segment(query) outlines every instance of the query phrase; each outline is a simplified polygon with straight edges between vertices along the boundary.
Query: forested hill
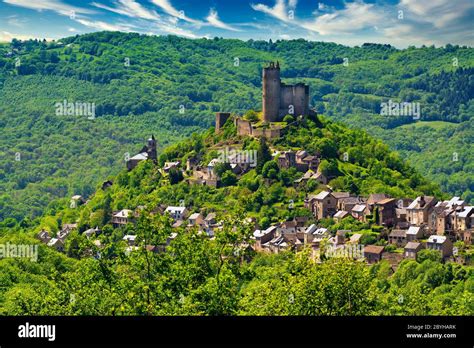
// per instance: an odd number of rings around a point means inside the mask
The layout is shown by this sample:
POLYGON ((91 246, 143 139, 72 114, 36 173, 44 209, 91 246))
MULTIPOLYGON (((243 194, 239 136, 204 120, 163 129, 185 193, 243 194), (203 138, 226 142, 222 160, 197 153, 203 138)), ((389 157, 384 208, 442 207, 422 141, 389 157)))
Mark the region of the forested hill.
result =
POLYGON ((242 112, 261 107, 261 68, 267 61, 280 60, 282 67, 282 76, 286 82, 303 81, 311 86, 311 103, 320 113, 353 126, 367 129, 370 133, 383 139, 412 163, 421 174, 441 184, 443 190, 472 201, 474 160, 473 137, 473 83, 474 49, 449 45, 444 48, 427 47, 398 50, 388 45, 367 44, 352 48, 335 44, 300 40, 269 42, 220 39, 203 39, 193 40, 169 36, 159 37, 111 32, 101 32, 62 39, 58 42, 18 41, 0 45, 0 128, 0 218, 34 216, 41 214, 52 199, 75 194, 91 195, 100 182, 123 167, 126 153, 136 153, 150 132, 157 135, 160 149, 211 125, 216 111, 242 112), (421 103, 421 119, 380 115, 380 104, 389 100, 421 103), (96 118, 56 115, 55 104, 62 101, 95 103, 96 118))
MULTIPOLYGON (((308 218, 307 223, 326 227, 332 236, 339 230, 361 234, 360 243, 383 245, 389 250, 386 231, 375 223, 376 212, 363 222, 350 217, 338 222, 332 219, 316 220, 303 203, 307 196, 328 188, 312 179, 295 189, 294 180, 304 175, 294 167, 281 168, 272 157, 272 151, 304 149, 321 157, 319 168, 324 175, 332 176, 332 188, 364 195, 373 192, 386 192, 396 197, 413 197, 422 193, 443 197, 437 187, 422 177, 380 141, 359 130, 353 130, 320 117, 289 122, 286 136, 269 141, 236 135, 236 128, 230 120, 217 135, 213 128, 166 148, 155 163, 150 160, 141 161, 131 172, 124 169, 113 179, 113 186, 98 189, 86 204, 70 206, 66 200, 30 226, 20 223, 5 228, 0 225, 0 244, 38 244, 38 259, 0 258, 0 315, 316 315, 320 316, 359 315, 472 315, 473 281, 472 266, 450 262, 442 263, 438 251, 422 249, 415 258, 401 261, 395 273, 387 260, 371 266, 349 258, 321 256, 321 263, 311 256, 311 245, 299 251, 282 250, 277 254, 254 251, 252 235, 256 228, 262 229, 295 218, 308 218), (206 165, 228 146, 256 152, 256 166, 236 175, 227 161, 215 166, 215 174, 221 177, 222 186, 192 185, 188 182, 195 175, 183 163, 192 158, 195 170, 206 165), (188 216, 215 214, 211 226, 212 234, 188 223, 188 219, 176 221, 165 211, 165 206, 186 206, 188 216), (63 251, 59 252, 35 238, 41 230, 53 237, 67 231, 63 251), (121 225, 112 219, 112 212, 130 208, 129 222, 121 225), (164 162, 179 160, 183 165, 164 171, 164 162), (71 231, 64 230, 70 223, 78 223, 71 231), (135 241, 130 245, 124 240, 132 237, 135 241), (350 153, 348 162, 341 154, 350 153)), ((456 243, 464 253, 463 241, 456 243)))

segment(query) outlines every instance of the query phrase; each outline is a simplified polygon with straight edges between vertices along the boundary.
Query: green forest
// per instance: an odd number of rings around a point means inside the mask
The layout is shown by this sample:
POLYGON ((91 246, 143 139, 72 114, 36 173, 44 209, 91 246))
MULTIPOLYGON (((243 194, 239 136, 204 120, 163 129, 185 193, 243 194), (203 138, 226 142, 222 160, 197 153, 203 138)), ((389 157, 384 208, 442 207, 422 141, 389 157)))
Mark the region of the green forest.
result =
MULTIPOLYGON (((222 132, 216 133, 212 127, 164 149, 156 162, 143 161, 131 171, 122 168, 116 176, 111 176, 114 185, 96 191, 85 204, 71 206, 66 198, 48 207, 48 213, 34 221, 7 219, 0 225, 0 244, 38 245, 38 262, 23 258, 0 258, 0 315, 317 315, 328 316, 351 315, 472 315, 474 311, 474 275, 472 266, 442 261, 438 252, 431 250, 420 251, 415 259, 402 261, 395 271, 386 260, 370 266, 363 262, 341 258, 313 259, 308 248, 299 252, 285 251, 278 254, 257 253, 251 248, 253 227, 247 220, 251 217, 262 227, 297 216, 314 217, 302 204, 307 194, 320 192, 325 187, 314 182, 295 190, 294 179, 300 176, 294 168, 280 169, 271 156, 270 149, 306 149, 322 156, 321 170, 333 178, 330 183, 334 188, 364 195, 375 192, 385 192, 397 197, 414 197, 420 194, 430 194, 442 199, 447 197, 436 184, 430 183, 385 144, 360 130, 354 130, 320 116, 289 123, 286 135, 268 142, 244 136, 237 136, 234 124, 228 121, 222 132), (191 185, 186 180, 189 174, 184 168, 181 176, 160 170, 166 161, 179 160, 184 164, 189 157, 198 157, 204 165, 224 146, 240 144, 244 150, 257 150, 257 166, 238 178, 225 164, 220 169, 223 187, 191 185), (184 204, 190 212, 215 213, 223 227, 212 239, 195 228, 175 227, 169 215, 160 213, 158 206, 184 204), (41 229, 55 236, 67 223, 78 223, 77 229, 67 237, 64 254, 42 244, 35 237, 41 229), (131 209, 137 212, 137 220, 119 228, 112 226, 111 213, 120 209, 131 209), (136 236, 136 250, 129 251, 123 237, 130 234, 136 236), (83 232, 96 227, 102 231, 95 241, 83 232), (147 245, 166 245, 166 250, 157 253, 150 250, 147 245), (173 232, 177 235, 169 244, 167 240, 173 232), (341 155, 351 153, 347 162, 341 155)), ((341 222, 319 221, 333 233, 341 229, 363 234, 362 243, 387 245, 383 229, 372 221, 365 223, 349 218, 341 222)))
POLYGON ((364 129, 370 134, 384 141, 423 176, 440 185, 442 191, 460 196, 468 202, 473 200, 474 138, 473 132, 474 52, 472 48, 456 46, 410 48, 399 50, 389 45, 365 44, 359 47, 349 47, 337 44, 302 40, 278 41, 244 41, 218 38, 193 40, 171 36, 147 36, 134 33, 101 32, 65 38, 54 42, 31 40, 0 44, 0 127, 3 132, 0 138, 0 220, 11 218, 26 225, 36 218, 55 210, 58 199, 78 194, 88 197, 107 179, 119 173, 125 164, 127 154, 135 154, 149 135, 154 133, 159 143, 159 151, 213 125, 215 111, 229 111, 242 114, 250 109, 258 110, 261 106, 261 68, 269 61, 280 60, 283 80, 288 83, 303 82, 310 85, 311 104, 319 114, 357 129, 364 129), (416 120, 408 116, 380 116, 380 104, 389 100, 420 103, 421 117, 416 120), (95 118, 57 115, 54 104, 65 101, 95 103, 95 118))

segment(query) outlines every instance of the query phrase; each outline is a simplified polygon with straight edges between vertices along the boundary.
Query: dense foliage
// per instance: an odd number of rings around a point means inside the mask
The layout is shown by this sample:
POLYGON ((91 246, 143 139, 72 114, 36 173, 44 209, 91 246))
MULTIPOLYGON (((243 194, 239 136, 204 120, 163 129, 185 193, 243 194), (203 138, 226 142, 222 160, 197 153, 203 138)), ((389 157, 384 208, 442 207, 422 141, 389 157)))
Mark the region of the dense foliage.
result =
POLYGON ((311 103, 321 113, 355 127, 362 128, 381 138, 423 174, 441 185, 443 190, 472 201, 474 188, 472 178, 473 154, 472 100, 473 86, 472 71, 474 56, 472 48, 447 45, 443 48, 426 47, 398 50, 388 45, 368 44, 352 48, 336 44, 301 40, 269 42, 214 39, 192 40, 170 36, 159 37, 139 35, 134 33, 102 32, 66 38, 59 42, 29 41, 0 45, 0 126, 4 132, 0 142, 0 220, 10 217, 22 218, 39 216, 53 199, 77 194, 90 195, 106 176, 117 173, 127 152, 133 155, 151 132, 157 136, 160 149, 212 124, 215 111, 230 111, 243 113, 249 109, 259 109, 261 101, 261 67, 270 60, 281 60, 283 79, 288 82, 303 81, 311 86, 311 103), (389 100, 421 103, 421 122, 408 117, 380 116, 380 103, 389 100), (96 118, 92 121, 83 116, 57 116, 54 104, 63 100, 96 103, 96 118))
MULTIPOLYGON (((349 129, 321 118, 293 123, 285 137, 269 142, 236 136, 233 124, 228 123, 220 134, 214 134, 213 129, 166 148, 162 153, 157 165, 150 161, 142 161, 133 171, 122 170, 113 180, 115 184, 105 189, 98 189, 87 204, 72 206, 65 200, 49 208, 49 214, 34 222, 17 223, 12 219, 6 219, 0 226, 0 244, 40 244, 38 262, 23 258, 0 258, 0 315, 331 315, 473 315, 474 274, 472 267, 440 262, 440 256, 429 251, 420 253, 418 260, 404 260, 394 274, 386 260, 370 267, 363 262, 334 258, 318 262, 311 257, 308 249, 298 252, 288 251, 273 255, 256 253, 251 249, 253 225, 248 222, 249 217, 254 218, 261 227, 295 216, 312 216, 302 205, 306 194, 319 192, 323 187, 315 183, 295 189, 293 180, 302 175, 293 169, 280 169, 271 157, 271 149, 303 148, 323 155, 326 169, 333 172, 332 185, 356 193, 386 192, 396 196, 415 196, 420 193, 442 195, 438 187, 424 179, 385 145, 361 131, 349 129), (201 157, 204 164, 215 155, 220 147, 238 143, 257 152, 257 159, 262 165, 219 188, 186 184, 185 178, 176 180, 159 170, 159 165, 169 160, 184 160, 192 156, 201 157), (215 212, 224 225, 212 239, 192 228, 172 227, 171 217, 160 213, 159 206, 183 204, 192 212, 215 212), (38 242, 34 237, 42 228, 54 236, 65 224, 78 221, 78 230, 68 236, 63 254, 38 242), (110 221, 112 210, 134 209, 139 214, 135 222, 119 228, 113 228, 110 221), (172 232, 178 233, 164 252, 154 253, 145 247, 151 245, 164 245, 172 232), (99 227, 102 232, 98 237, 100 247, 82 233, 90 227, 99 227), (136 234, 138 249, 130 251, 122 238, 126 234, 136 234), (350 153, 348 162, 340 158, 344 152, 350 153)), ((380 227, 348 218, 337 224, 332 221, 320 221, 334 233, 339 229, 349 229, 364 235, 364 242, 386 243, 380 227)), ((223 165, 219 170, 223 176, 230 171, 223 165)))

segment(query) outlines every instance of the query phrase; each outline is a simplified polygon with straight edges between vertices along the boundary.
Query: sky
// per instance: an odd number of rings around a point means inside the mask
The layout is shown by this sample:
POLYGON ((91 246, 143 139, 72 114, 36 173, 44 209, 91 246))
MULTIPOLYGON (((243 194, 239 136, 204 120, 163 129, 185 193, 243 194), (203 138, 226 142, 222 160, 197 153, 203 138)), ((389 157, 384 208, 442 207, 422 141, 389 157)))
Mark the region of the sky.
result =
POLYGON ((326 0, 322 1, 314 0, 80 0, 0 0, 0 41, 9 41, 13 38, 21 39, 38 38, 51 40, 90 32, 108 30, 112 31, 135 32, 153 35, 177 35, 190 38, 217 37, 261 40, 295 39, 302 38, 314 41, 328 41, 353 46, 360 45, 366 42, 390 44, 400 48, 411 46, 432 45, 441 46, 447 43, 474 46, 474 0, 388 0, 380 1, 358 0, 352 1, 326 0))

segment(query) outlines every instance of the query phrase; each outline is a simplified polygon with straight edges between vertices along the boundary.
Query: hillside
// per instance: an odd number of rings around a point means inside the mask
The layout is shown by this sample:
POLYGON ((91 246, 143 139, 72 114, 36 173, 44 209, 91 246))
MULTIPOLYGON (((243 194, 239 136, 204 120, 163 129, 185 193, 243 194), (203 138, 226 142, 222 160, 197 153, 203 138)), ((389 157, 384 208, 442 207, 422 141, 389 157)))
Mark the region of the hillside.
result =
POLYGON ((314 260, 308 245, 297 253, 289 249, 272 254, 255 251, 255 228, 263 229, 283 221, 307 218, 306 225, 317 223, 328 228, 331 238, 341 229, 360 233, 364 244, 387 245, 385 227, 375 224, 377 212, 364 223, 350 217, 338 223, 328 219, 316 220, 304 203, 308 196, 329 188, 313 179, 294 186, 303 173, 294 167, 284 168, 272 156, 273 152, 304 150, 319 157, 319 171, 332 180, 328 183, 334 189, 362 195, 384 192, 398 198, 427 194, 444 198, 437 185, 431 184, 381 142, 358 130, 352 130, 318 116, 286 123, 287 134, 268 141, 237 135, 234 123, 229 120, 217 134, 213 128, 164 149, 156 162, 143 159, 131 172, 123 168, 112 180, 112 186, 99 190, 84 204, 72 205, 66 200, 50 209, 50 213, 29 226, 14 224, 0 229, 0 243, 39 244, 38 263, 22 258, 1 258, 0 315, 343 315, 472 315, 473 282, 471 266, 440 262, 437 252, 423 250, 416 259, 402 261, 394 274, 387 261, 368 266, 362 262, 336 258, 314 260), (236 174, 228 162, 215 163, 213 171, 221 180, 220 187, 196 184, 193 180, 198 172, 230 147, 256 154, 256 165, 236 174), (36 239, 40 230, 58 238, 66 232, 64 251, 53 250, 58 244, 47 246, 36 239), (186 207, 189 224, 179 216, 180 207, 186 207), (200 228, 205 224, 199 216, 210 222, 205 231, 200 228), (116 214, 129 208, 130 214, 116 214))
POLYGON ((175 37, 155 37, 132 34, 104 32, 66 38, 56 43, 13 41, 11 45, 0 45, 0 78, 2 82, 0 93, 0 125, 4 131, 0 141, 0 219, 39 216, 53 199, 78 194, 89 196, 108 175, 119 173, 126 153, 134 153, 151 132, 159 139, 159 150, 213 124, 214 112, 223 110, 242 113, 249 109, 261 109, 261 66, 267 61, 279 59, 283 67, 282 76, 287 82, 302 81, 310 85, 311 103, 321 114, 358 128, 364 128, 371 134, 382 139, 405 158, 423 175, 440 184, 444 191, 472 200, 473 132, 472 107, 474 52, 472 48, 453 46, 442 48, 427 47, 398 50, 388 45, 367 45, 352 48, 335 44, 299 40, 270 42, 215 39, 192 40, 175 37), (380 115, 380 102, 387 99, 421 102, 422 122, 441 121, 449 122, 454 126, 444 129, 400 127, 419 122, 409 117, 384 117, 380 115), (95 119, 56 115, 54 104, 64 100, 95 103, 95 119), (453 57, 457 58, 458 66, 453 66, 453 57), (454 151, 458 160, 452 161, 454 151))

